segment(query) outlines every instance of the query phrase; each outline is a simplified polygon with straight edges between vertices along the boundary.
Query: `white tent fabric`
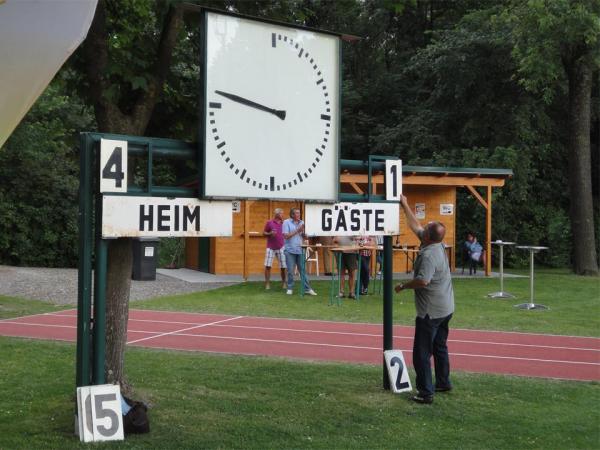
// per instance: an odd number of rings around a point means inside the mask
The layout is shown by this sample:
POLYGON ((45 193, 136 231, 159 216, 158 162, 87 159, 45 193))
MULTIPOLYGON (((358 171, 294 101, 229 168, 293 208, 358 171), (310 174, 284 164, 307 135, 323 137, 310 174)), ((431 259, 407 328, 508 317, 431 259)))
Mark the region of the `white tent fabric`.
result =
POLYGON ((70 55, 86 37, 96 9, 97 0, 0 0, 0 148, 70 55))

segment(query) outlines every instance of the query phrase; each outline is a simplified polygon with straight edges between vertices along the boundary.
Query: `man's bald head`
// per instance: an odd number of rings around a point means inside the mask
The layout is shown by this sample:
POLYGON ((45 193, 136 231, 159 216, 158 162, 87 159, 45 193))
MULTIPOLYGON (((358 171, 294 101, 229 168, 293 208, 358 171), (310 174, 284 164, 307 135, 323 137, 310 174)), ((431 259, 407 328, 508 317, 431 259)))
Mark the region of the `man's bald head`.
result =
POLYGON ((442 242, 445 236, 446 229, 444 225, 440 222, 435 221, 433 222, 429 222, 426 226, 424 231, 425 236, 430 242, 434 243, 438 243, 442 242))

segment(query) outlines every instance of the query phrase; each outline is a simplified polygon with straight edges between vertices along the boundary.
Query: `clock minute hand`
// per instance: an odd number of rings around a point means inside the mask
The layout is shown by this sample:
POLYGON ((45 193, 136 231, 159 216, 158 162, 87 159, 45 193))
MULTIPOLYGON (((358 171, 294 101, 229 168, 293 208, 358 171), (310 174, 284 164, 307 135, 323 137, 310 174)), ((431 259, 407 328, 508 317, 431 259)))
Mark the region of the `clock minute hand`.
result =
POLYGON ((215 93, 236 102, 267 112, 273 114, 278 117, 282 120, 284 120, 286 116, 286 111, 282 110, 277 110, 260 104, 236 95, 224 92, 219 90, 215 90, 215 93))

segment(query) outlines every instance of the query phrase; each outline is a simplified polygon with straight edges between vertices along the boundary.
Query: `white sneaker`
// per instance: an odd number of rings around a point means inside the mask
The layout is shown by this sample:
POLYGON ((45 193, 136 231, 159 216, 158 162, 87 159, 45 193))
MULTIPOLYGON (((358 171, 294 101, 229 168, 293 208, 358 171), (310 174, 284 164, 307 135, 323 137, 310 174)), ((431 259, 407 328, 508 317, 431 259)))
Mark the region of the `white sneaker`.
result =
POLYGON ((305 293, 312 296, 317 296, 317 293, 312 289, 310 289, 310 290, 305 293))
POLYGON ((287 295, 292 295, 293 293, 294 292, 290 289, 289 288, 286 292, 287 295))

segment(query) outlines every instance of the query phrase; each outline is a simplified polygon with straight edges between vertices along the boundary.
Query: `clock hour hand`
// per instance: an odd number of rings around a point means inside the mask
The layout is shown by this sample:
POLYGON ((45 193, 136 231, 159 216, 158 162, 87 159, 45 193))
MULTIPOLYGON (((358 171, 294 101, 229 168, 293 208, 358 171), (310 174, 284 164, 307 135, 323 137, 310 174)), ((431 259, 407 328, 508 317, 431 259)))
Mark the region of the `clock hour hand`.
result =
POLYGON ((224 92, 219 90, 215 90, 215 93, 231 100, 242 104, 248 106, 273 114, 278 117, 282 120, 284 120, 286 116, 286 111, 273 109, 236 95, 224 92))

